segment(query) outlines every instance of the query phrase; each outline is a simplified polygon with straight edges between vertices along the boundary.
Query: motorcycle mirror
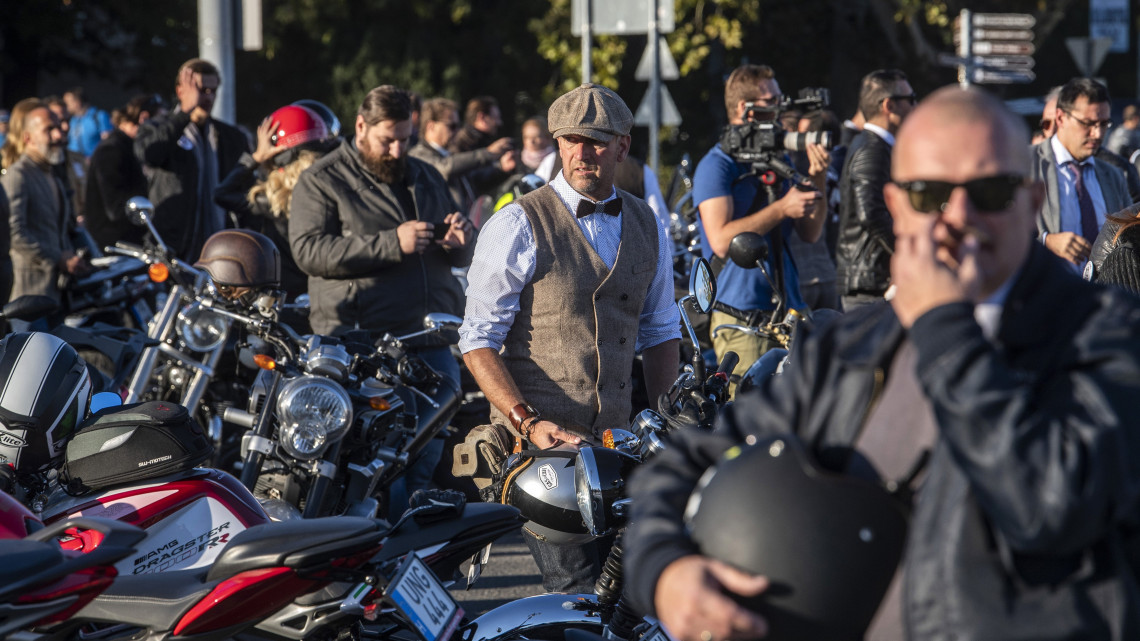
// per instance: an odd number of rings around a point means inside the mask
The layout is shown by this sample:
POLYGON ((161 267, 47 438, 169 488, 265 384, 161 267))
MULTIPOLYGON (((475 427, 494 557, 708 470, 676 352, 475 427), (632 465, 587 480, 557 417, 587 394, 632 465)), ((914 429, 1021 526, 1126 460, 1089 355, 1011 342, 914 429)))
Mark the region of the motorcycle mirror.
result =
POLYGON ((154 212, 154 206, 146 197, 137 196, 129 199, 126 206, 127 215, 130 221, 137 226, 146 226, 148 220, 153 220, 154 212))
POLYGON ((742 232, 731 239, 728 256, 734 263, 742 268, 751 269, 756 267, 767 258, 769 251, 768 243, 760 234, 753 232, 742 232))
POLYGON ((122 405, 122 400, 119 395, 111 392, 99 392, 92 395, 89 405, 92 414, 100 411, 109 407, 117 407, 122 405))
POLYGON ((430 313, 425 316, 423 323, 424 329, 428 331, 445 330, 458 330, 464 319, 453 315, 444 313, 430 313))
POLYGON ((37 320, 54 312, 59 308, 59 303, 52 297, 36 295, 25 295, 12 300, 0 308, 0 314, 6 319, 29 321, 37 320))
POLYGON ((700 313, 706 314, 710 312, 716 297, 716 282, 713 276, 708 262, 702 258, 698 258, 693 264, 690 275, 689 293, 694 299, 696 307, 700 313))

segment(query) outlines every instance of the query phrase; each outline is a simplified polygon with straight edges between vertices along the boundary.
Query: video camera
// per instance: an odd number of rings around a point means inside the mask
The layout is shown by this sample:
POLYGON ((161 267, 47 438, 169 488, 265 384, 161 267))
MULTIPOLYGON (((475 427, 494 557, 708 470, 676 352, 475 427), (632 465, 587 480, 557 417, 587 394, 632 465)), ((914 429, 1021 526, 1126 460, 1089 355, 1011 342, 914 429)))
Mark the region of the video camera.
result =
POLYGON ((777 105, 767 106, 745 103, 744 124, 726 126, 720 141, 721 149, 737 162, 747 164, 770 163, 782 151, 805 151, 808 144, 819 144, 829 150, 835 145, 830 132, 787 133, 778 120, 780 114, 792 108, 801 108, 807 112, 822 109, 829 105, 829 90, 825 88, 804 88, 798 93, 798 97, 794 99, 787 95, 781 96, 777 105))

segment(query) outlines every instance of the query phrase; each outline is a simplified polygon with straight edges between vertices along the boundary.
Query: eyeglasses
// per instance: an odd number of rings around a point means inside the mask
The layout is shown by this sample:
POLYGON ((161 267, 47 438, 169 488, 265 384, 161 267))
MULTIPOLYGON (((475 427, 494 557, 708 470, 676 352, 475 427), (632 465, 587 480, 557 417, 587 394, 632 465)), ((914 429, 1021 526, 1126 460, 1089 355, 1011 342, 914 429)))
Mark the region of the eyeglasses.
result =
POLYGON ((925 213, 939 213, 945 210, 954 190, 960 187, 965 188, 969 199, 980 212, 991 213, 1000 212, 1009 208, 1017 194, 1017 190, 1025 184, 1025 176, 1013 174, 1002 174, 993 176, 979 178, 962 183, 954 183, 930 180, 922 180, 894 183, 907 192, 912 209, 925 213))
POLYGON ((1111 119, 1097 120, 1085 120, 1077 117, 1070 112, 1065 111, 1066 114, 1079 124, 1089 130, 1099 127, 1103 133, 1113 126, 1111 119))
POLYGON ((893 95, 889 96, 890 99, 895 100, 904 100, 909 101, 911 105, 915 105, 918 100, 917 94, 912 92, 911 94, 903 95, 893 95))

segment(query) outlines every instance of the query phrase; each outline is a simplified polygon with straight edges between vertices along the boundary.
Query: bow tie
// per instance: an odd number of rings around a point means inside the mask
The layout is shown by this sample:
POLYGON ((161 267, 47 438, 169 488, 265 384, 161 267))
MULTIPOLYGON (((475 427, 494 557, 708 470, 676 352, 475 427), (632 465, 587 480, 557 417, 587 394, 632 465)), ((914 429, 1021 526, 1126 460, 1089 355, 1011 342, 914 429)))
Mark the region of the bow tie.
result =
POLYGON ((613 216, 620 215, 622 202, 620 196, 604 203, 596 203, 586 199, 581 199, 577 206, 576 216, 580 218, 597 213, 604 213, 613 216))

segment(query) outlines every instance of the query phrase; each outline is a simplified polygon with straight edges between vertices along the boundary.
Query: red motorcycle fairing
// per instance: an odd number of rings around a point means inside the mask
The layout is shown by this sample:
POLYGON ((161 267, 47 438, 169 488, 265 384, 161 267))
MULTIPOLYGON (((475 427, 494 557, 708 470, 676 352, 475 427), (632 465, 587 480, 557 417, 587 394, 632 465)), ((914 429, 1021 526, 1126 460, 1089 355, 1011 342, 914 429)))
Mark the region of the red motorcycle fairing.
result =
POLYGON ((270 521, 258 502, 235 478, 221 471, 209 469, 195 469, 152 481, 148 484, 113 488, 100 493, 67 499, 51 505, 44 512, 45 524, 73 516, 100 517, 118 520, 144 528, 147 537, 137 545, 137 552, 117 563, 116 568, 121 574, 140 574, 210 566, 233 536, 252 526, 270 521))

